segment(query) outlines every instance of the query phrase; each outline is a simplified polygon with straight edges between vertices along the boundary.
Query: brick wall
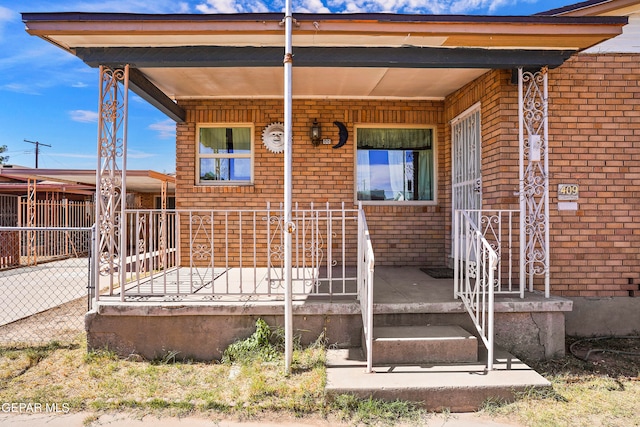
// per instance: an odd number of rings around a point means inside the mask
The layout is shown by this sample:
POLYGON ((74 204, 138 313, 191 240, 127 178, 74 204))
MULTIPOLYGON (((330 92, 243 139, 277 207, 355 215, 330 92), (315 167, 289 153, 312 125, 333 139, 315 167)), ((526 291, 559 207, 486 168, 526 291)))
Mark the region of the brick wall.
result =
MULTIPOLYGON (((281 100, 191 100, 179 102, 187 112, 187 121, 177 127, 176 198, 176 209, 244 208, 249 209, 264 209, 267 201, 278 204, 283 200, 283 154, 272 153, 266 149, 261 139, 262 130, 270 123, 283 121, 283 105, 281 100), (245 122, 255 124, 254 184, 246 186, 195 186, 196 123, 245 122)), ((363 123, 436 125, 437 141, 437 197, 441 204, 446 200, 444 190, 451 176, 446 167, 446 153, 444 149, 443 103, 436 101, 412 101, 304 100, 294 99, 293 104, 293 201, 301 204, 330 202, 336 208, 343 200, 348 208, 355 208, 354 193, 355 152, 353 134, 354 125, 363 123), (321 125, 322 138, 332 138, 332 145, 338 142, 338 129, 332 121, 343 121, 350 133, 349 140, 343 148, 333 149, 329 145, 312 146, 309 136, 309 128, 315 118, 321 125)), ((446 219, 440 204, 429 206, 369 206, 365 208, 375 250, 377 265, 400 265, 443 266, 447 261, 444 251, 446 237, 443 232, 446 219)))
MULTIPOLYGON (((549 107, 551 292, 556 295, 573 296, 628 296, 630 291, 638 292, 640 281, 640 112, 640 55, 578 55, 557 69, 549 71, 549 107), (558 211, 557 185, 561 183, 575 183, 581 187, 577 211, 558 211)), ((450 120, 478 101, 482 102, 482 142, 483 208, 519 209, 518 199, 512 195, 518 188, 518 149, 517 86, 510 82, 512 72, 495 70, 488 73, 449 96, 445 101, 445 120, 450 120)), ((445 138, 445 150, 450 151, 450 136, 448 128, 445 138)))
MULTIPOLYGON (((625 296, 638 289, 640 282, 640 186, 640 55, 579 55, 549 74, 551 277, 552 294, 569 296, 625 296), (576 183, 581 187, 578 211, 557 211, 557 190, 558 183, 576 183)), ((518 156, 517 85, 512 84, 510 70, 493 70, 447 97, 444 102, 414 101, 293 100, 294 171, 293 200, 302 203, 346 202, 348 208, 354 208, 354 165, 353 126, 360 123, 396 123, 437 125, 437 204, 433 206, 365 206, 379 265, 444 266, 449 261, 451 222, 451 141, 449 121, 477 102, 481 102, 483 158, 483 208, 518 209, 518 156), (345 147, 335 150, 328 146, 313 147, 309 141, 309 128, 315 117, 322 126, 322 136, 337 142, 338 130, 331 122, 338 120, 347 124, 351 138, 345 147)), ((264 208, 266 201, 278 203, 283 199, 283 155, 268 152, 261 141, 261 130, 270 123, 282 120, 283 104, 277 100, 194 101, 180 102, 188 112, 187 122, 178 126, 177 149, 177 207, 202 209, 244 207, 253 209, 264 208), (251 186, 219 187, 195 186, 195 130, 198 123, 247 122, 255 124, 255 184, 251 186)))
POLYGON ((553 291, 569 296, 627 296, 630 290, 637 291, 640 280, 640 131, 640 55, 585 55, 577 56, 550 73, 549 125, 550 129, 550 193, 552 250, 551 254, 553 291), (561 183, 575 183, 581 187, 577 211, 557 211, 557 185, 561 183))

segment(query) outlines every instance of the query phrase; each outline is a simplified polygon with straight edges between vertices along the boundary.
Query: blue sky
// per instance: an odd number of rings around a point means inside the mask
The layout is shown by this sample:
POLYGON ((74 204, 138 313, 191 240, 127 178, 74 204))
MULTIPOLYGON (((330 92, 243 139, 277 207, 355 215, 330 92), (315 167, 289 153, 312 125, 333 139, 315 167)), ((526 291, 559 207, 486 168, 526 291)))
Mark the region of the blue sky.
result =
MULTIPOLYGON (((74 57, 36 37, 27 35, 21 20, 20 12, 48 12, 69 11, 92 12, 165 13, 221 13, 283 11, 285 0, 5 0, 0 0, 0 144, 8 146, 9 163, 31 167, 35 165, 34 145, 23 140, 38 141, 52 147, 40 147, 39 168, 62 168, 95 169, 96 161, 98 77, 97 72, 74 57)), ((293 12, 341 13, 374 12, 495 15, 526 15, 574 3, 570 0, 293 0, 293 12)), ((130 169, 150 169, 171 174, 175 169, 175 123, 136 96, 131 96, 129 109, 128 164, 130 169)))

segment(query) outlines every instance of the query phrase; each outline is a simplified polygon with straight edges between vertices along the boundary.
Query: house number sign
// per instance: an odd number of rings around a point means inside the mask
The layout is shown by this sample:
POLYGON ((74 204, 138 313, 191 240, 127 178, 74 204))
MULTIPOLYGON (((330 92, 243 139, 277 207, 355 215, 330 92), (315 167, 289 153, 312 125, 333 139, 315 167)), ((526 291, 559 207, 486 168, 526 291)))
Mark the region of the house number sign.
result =
POLYGON ((574 201, 578 200, 579 196, 579 186, 576 184, 558 184, 558 201, 574 201))

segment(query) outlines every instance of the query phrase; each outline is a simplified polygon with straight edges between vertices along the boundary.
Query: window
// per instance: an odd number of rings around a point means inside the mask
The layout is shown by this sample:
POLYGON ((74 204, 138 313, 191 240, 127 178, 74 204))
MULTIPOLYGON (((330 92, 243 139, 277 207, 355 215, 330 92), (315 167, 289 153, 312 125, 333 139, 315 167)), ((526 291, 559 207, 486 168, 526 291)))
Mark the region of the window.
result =
MULTIPOLYGON (((166 209, 172 210, 175 209, 176 205, 175 201, 175 196, 167 196, 166 199, 166 209)), ((158 196, 156 196, 154 205, 156 210, 162 209, 162 198, 158 196)))
POLYGON ((417 201, 434 201, 434 169, 433 128, 397 128, 363 127, 356 130, 357 148, 357 199, 364 201, 396 202, 417 201))
POLYGON ((253 127, 249 125, 204 125, 198 127, 198 150, 197 154, 198 184, 235 184, 252 182, 253 160, 252 156, 253 138, 253 127))

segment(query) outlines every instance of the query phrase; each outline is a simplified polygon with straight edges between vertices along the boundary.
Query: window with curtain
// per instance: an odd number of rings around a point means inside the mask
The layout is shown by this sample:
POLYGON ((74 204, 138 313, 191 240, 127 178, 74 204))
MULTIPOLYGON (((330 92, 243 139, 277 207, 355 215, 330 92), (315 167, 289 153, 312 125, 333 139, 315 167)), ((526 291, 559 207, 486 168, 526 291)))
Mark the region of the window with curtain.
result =
POLYGON ((229 127, 222 125, 218 126, 199 126, 198 131, 198 147, 197 151, 198 183, 205 184, 251 183, 253 167, 252 162, 252 139, 253 131, 251 125, 229 127))
POLYGON ((356 129, 357 149, 357 199, 364 201, 396 202, 407 201, 429 201, 434 200, 434 179, 433 128, 379 128, 367 127, 356 129))

